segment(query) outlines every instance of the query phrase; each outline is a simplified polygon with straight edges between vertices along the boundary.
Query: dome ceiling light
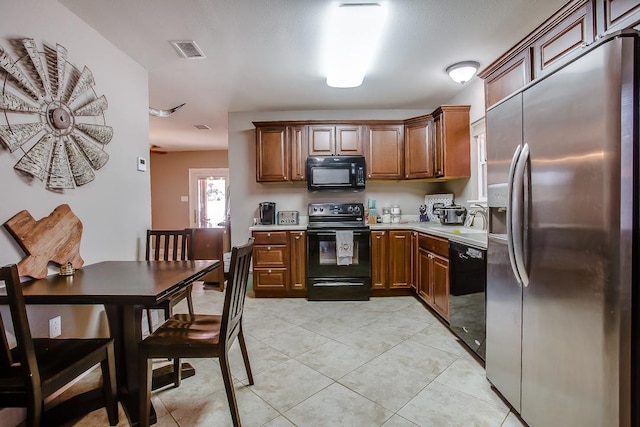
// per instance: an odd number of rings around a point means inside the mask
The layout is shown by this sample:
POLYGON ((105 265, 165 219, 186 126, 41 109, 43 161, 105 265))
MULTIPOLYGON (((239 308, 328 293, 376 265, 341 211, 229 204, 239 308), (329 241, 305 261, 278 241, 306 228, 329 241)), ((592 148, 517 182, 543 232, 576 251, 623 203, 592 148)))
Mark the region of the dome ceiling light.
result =
POLYGON ((471 79, 476 73, 479 67, 479 63, 474 61, 465 61, 454 64, 450 66, 446 69, 447 74, 457 83, 463 84, 471 79))

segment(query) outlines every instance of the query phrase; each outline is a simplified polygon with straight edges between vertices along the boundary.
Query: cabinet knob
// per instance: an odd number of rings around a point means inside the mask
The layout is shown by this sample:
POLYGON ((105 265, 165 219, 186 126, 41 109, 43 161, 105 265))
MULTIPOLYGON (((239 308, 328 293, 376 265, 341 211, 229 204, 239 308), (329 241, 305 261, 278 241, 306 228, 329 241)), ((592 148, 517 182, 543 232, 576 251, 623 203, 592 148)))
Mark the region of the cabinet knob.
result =
POLYGON ((295 239, 298 240, 301 238, 301 234, 300 234, 296 236, 295 239))
POLYGON ((271 248, 269 245, 267 248, 267 251, 270 251, 271 249, 271 248))
POLYGON ((271 233, 267 233, 267 237, 271 237, 271 233))
POLYGON ((272 272, 272 271, 270 268, 268 271, 268 274, 271 274, 272 272))
POLYGON ((287 180, 287 178, 288 177, 284 176, 284 180, 287 180))

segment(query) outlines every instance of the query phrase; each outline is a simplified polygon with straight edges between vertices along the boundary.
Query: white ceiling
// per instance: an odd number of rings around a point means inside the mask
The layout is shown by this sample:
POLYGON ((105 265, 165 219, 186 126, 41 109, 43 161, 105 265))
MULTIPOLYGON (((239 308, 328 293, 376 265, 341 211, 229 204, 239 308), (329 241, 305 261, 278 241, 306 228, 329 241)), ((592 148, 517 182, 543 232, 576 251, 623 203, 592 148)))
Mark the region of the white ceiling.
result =
POLYGON ((218 150, 227 148, 227 112, 256 111, 349 109, 432 109, 452 98, 463 86, 451 81, 444 71, 447 66, 459 61, 474 60, 486 67, 561 7, 567 0, 379 0, 388 3, 388 16, 382 43, 362 86, 350 89, 337 89, 326 86, 320 62, 324 15, 332 0, 58 0, 64 5, 149 71, 149 105, 154 108, 167 109, 186 102, 184 107, 168 118, 150 117, 150 143, 168 150, 218 150), (207 57, 195 60, 180 59, 168 40, 195 40, 207 57), (212 130, 196 130, 196 124, 207 124, 212 130))

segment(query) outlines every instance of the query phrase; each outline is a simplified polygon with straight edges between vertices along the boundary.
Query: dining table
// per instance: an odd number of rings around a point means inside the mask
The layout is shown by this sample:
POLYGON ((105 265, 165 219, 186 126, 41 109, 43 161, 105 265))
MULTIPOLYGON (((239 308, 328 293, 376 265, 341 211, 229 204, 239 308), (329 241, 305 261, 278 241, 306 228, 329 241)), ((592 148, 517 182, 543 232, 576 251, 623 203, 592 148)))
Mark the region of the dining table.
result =
MULTIPOLYGON (((145 307, 160 303, 220 266, 220 260, 188 260, 184 261, 106 261, 88 265, 75 270, 72 275, 52 274, 42 279, 29 280, 22 283, 25 304, 84 305, 103 305, 106 312, 111 336, 114 340, 114 347, 119 400, 132 426, 139 425, 139 385, 138 348, 143 336, 142 325, 142 314, 145 307)), ((69 417, 69 411, 81 410, 85 412, 103 406, 105 400, 96 397, 96 391, 85 393, 80 399, 61 407, 57 412, 69 417)), ((154 374, 153 384, 155 388, 172 383, 172 363, 154 374)), ((6 291, 0 288, 0 304, 7 304, 6 291)), ((185 366, 191 376, 194 372, 190 366, 185 366)), ((152 422, 155 422, 155 413, 152 408, 152 422)))

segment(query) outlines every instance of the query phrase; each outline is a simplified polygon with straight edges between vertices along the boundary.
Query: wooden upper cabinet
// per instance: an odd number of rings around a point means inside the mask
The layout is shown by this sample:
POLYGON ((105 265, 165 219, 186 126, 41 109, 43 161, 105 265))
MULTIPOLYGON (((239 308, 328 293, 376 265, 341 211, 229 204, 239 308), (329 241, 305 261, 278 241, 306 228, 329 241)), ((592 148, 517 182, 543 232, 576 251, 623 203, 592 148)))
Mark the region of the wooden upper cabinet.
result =
POLYGON ((308 149, 307 132, 307 127, 303 125, 296 125, 287 127, 288 133, 288 137, 290 141, 290 181, 306 181, 306 162, 308 149))
POLYGON ((434 171, 434 154, 432 128, 433 122, 431 116, 421 116, 405 122, 405 162, 404 179, 431 178, 435 176, 434 171))
POLYGON ((286 126, 267 126, 256 128, 256 182, 270 182, 287 181, 289 174, 289 145, 287 141, 287 130, 286 126))
POLYGON ((442 106, 433 112, 434 140, 434 173, 436 177, 457 178, 470 177, 470 123, 469 114, 470 106, 458 105, 460 106, 442 106))
POLYGON ((308 144, 307 137, 307 126, 302 124, 298 125, 274 124, 265 125, 260 123, 255 123, 256 127, 256 182, 271 182, 304 181, 305 179, 308 144))
POLYGON ((632 27, 640 22, 640 2, 637 0, 598 0, 597 4, 602 4, 602 14, 604 23, 603 30, 609 32, 632 27))
POLYGON ((334 125, 313 124, 309 126, 309 132, 308 155, 313 156, 352 155, 363 155, 362 132, 362 126, 354 124, 334 125))
POLYGON ((362 126, 358 125, 338 125, 336 128, 336 155, 363 155, 362 130, 362 126))
POLYGON ((366 127, 365 150, 367 177, 369 179, 386 179, 397 180, 402 179, 403 175, 404 137, 404 126, 401 124, 374 124, 366 127))
POLYGON ((597 38, 616 31, 634 27, 640 23, 640 0, 570 0, 530 34, 485 69, 480 72, 479 77, 485 81, 485 105, 487 109, 534 80, 548 74, 551 70, 574 57, 582 51, 582 47, 594 42, 597 38))
POLYGON ((571 55, 579 52, 579 48, 593 42, 595 33, 595 22, 593 12, 593 3, 587 2, 542 34, 533 44, 534 72, 534 78, 540 77, 546 74, 549 70, 549 66, 559 63, 560 60, 567 60, 571 55))
POLYGON ((532 80, 532 54, 531 49, 527 48, 516 55, 507 62, 486 76, 484 76, 485 80, 485 99, 486 107, 488 108, 524 86, 532 80))

